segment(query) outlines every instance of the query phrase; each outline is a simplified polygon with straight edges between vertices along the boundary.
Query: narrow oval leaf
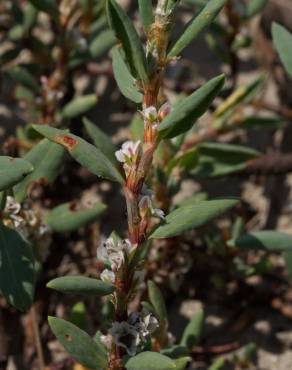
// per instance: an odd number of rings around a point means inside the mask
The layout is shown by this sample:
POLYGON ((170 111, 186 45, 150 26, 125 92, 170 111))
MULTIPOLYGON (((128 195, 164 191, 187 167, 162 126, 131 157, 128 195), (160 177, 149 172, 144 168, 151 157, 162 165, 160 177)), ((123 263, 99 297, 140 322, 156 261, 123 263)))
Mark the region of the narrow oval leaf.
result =
POLYGON ((240 247, 238 248, 257 250, 263 250, 273 252, 292 252, 292 235, 286 234, 281 232, 270 230, 264 230, 262 231, 255 232, 248 234, 242 235, 237 239, 228 243, 234 245, 240 247))
POLYGON ((206 142, 201 144, 197 147, 198 151, 198 156, 195 168, 191 168, 190 172, 191 174, 205 177, 215 177, 238 172, 243 170, 248 166, 249 161, 259 157, 261 153, 251 148, 238 145, 219 143, 206 142))
POLYGON ((66 277, 61 277, 51 280, 47 285, 48 288, 56 290, 63 293, 70 294, 87 294, 101 296, 108 295, 114 292, 115 286, 111 284, 97 279, 81 276, 64 276, 66 277))
POLYGON ((210 104, 222 88, 224 83, 224 74, 212 79, 192 94, 181 101, 163 121, 158 128, 160 138, 172 138, 186 132, 194 125, 196 121, 207 109, 210 104))
POLYGON ((94 174, 103 178, 124 183, 124 179, 119 171, 109 159, 96 147, 79 137, 69 133, 65 130, 61 130, 47 126, 41 125, 34 125, 33 128, 38 132, 46 137, 50 140, 66 148, 71 155, 75 160, 94 174))
POLYGON ((280 117, 277 116, 273 117, 252 116, 244 118, 236 124, 236 127, 239 127, 248 130, 262 130, 269 129, 273 130, 283 128, 284 124, 285 124, 284 120, 280 117))
POLYGON ((217 359, 208 369, 209 370, 224 370, 226 365, 226 361, 224 357, 221 357, 217 359))
POLYGON ((25 87, 37 93, 41 92, 40 91, 40 84, 30 72, 26 69, 19 66, 15 66, 8 71, 9 76, 15 81, 25 87))
POLYGON ((138 0, 139 4, 139 12, 140 16, 144 29, 146 33, 149 31, 150 27, 154 20, 152 1, 153 0, 138 0))
POLYGON ((182 50, 192 42, 199 34, 202 31, 211 24, 211 23, 216 17, 225 4, 226 0, 210 0, 197 16, 196 14, 193 19, 188 23, 183 33, 171 49, 168 55, 168 58, 173 58, 180 54, 182 50))
POLYGON ((151 303, 155 310, 155 313, 160 323, 165 323, 167 320, 167 312, 165 304, 164 299, 160 290, 156 284, 152 281, 148 281, 148 291, 149 299, 151 303))
POLYGON ((16 184, 20 181, 27 175, 33 171, 33 167, 31 163, 24 159, 8 157, 6 156, 0 156, 0 191, 6 190, 16 184))
POLYGON ((104 153, 108 158, 112 160, 113 163, 116 163, 116 160, 115 153, 117 150, 116 146, 112 143, 111 138, 105 133, 95 124, 91 122, 91 121, 84 117, 83 120, 84 125, 87 133, 93 141, 94 145, 104 153))
POLYGON ((117 39, 119 40, 123 47, 126 57, 126 59, 129 63, 131 70, 135 77, 136 77, 144 83, 147 83, 148 81, 147 63, 145 53, 137 32, 133 24, 123 9, 119 5, 115 0, 107 0, 107 11, 109 23, 115 34, 117 39))
POLYGON ((45 139, 41 141, 23 157, 32 164, 35 169, 19 183, 14 187, 14 192, 16 200, 20 202, 24 200, 29 189, 29 188, 33 183, 38 182, 46 183, 54 181, 57 176, 58 175, 64 160, 65 150, 60 146, 45 139))
POLYGON ((51 211, 49 213, 46 218, 46 222, 52 230, 59 232, 72 231, 77 229, 85 225, 90 222, 94 221, 97 217, 99 215, 105 211, 106 207, 104 204, 100 203, 96 204, 92 208, 82 209, 78 210, 73 202, 62 204, 56 207, 51 211))
POLYGON ((191 357, 185 356, 186 357, 182 357, 174 360, 175 361, 176 369, 177 370, 182 370, 186 369, 187 364, 191 361, 191 357))
POLYGON ((57 3, 55 0, 40 0, 42 1, 36 0, 29 0, 29 1, 35 8, 48 14, 53 18, 56 20, 58 20, 59 15, 59 11, 57 3))
POLYGON ((91 57, 96 59, 100 57, 104 54, 116 43, 116 39, 111 29, 106 29, 101 32, 94 38, 90 44, 89 48, 91 56, 91 57))
POLYGON ((176 366, 175 361, 171 359, 166 356, 156 352, 145 351, 141 353, 134 357, 130 358, 127 362, 125 366, 127 370, 175 370, 176 366))
POLYGON ((250 0, 247 4, 245 14, 243 18, 245 19, 249 19, 253 17, 262 11, 267 4, 268 2, 268 0, 250 0))
POLYGON ((183 333, 180 343, 180 345, 187 347, 190 351, 196 345, 197 345, 201 336, 203 327, 204 319, 204 311, 200 310, 191 320, 186 327, 183 333))
POLYGON ((182 234, 182 233, 191 229, 200 227, 207 223, 214 218, 225 212, 229 210, 237 204, 239 200, 233 199, 220 199, 218 200, 210 200, 198 202, 197 201, 193 204, 181 207, 178 208, 166 216, 165 223, 159 226, 150 236, 150 238, 166 238, 176 236, 182 234))
POLYGON ((142 103, 142 94, 138 90, 136 86, 136 82, 134 78, 129 71, 127 66, 117 46, 112 49, 112 62, 114 75, 118 86, 122 94, 129 99, 137 103, 142 103))
POLYGON ((287 72, 291 77, 292 75, 292 35, 289 31, 279 24, 277 23, 273 23, 272 28, 272 30, 273 42, 276 48, 282 62, 287 72))
POLYGON ((34 259, 31 246, 25 242, 18 232, 5 226, 0 221, 0 291, 11 305, 22 311, 28 310, 33 301, 35 278, 34 259))
POLYGON ((64 107, 62 111, 62 116, 67 119, 71 119, 78 116, 83 114, 94 107, 96 105, 97 101, 97 96, 94 94, 88 94, 90 95, 86 95, 79 97, 75 98, 64 107))
POLYGON ((98 345, 87 333, 80 329, 76 326, 69 322, 55 317, 49 317, 48 320, 51 328, 54 334, 64 347, 69 354, 79 363, 88 368, 94 370, 100 370, 106 368, 107 364, 107 358, 102 349, 98 345))

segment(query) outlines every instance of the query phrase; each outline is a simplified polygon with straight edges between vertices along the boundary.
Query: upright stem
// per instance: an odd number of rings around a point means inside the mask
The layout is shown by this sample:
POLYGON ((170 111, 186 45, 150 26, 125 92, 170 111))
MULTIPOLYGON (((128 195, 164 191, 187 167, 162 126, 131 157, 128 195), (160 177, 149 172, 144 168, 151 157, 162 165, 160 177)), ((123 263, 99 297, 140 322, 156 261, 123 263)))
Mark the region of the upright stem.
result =
POLYGON ((36 311, 34 306, 33 304, 30 310, 30 313, 33 329, 35 343, 36 349, 39 365, 39 369, 42 370, 46 370, 46 366, 45 364, 42 346, 40 336, 38 321, 36 311))
MULTIPOLYGON (((130 242, 140 248, 147 238, 146 232, 147 228, 147 221, 141 219, 139 207, 139 200, 143 186, 152 166, 153 157, 157 144, 157 126, 144 117, 144 131, 142 151, 137 162, 132 167, 128 175, 124 189, 124 193, 127 207, 128 235, 130 242)), ((169 18, 158 13, 155 18, 155 21, 152 26, 152 31, 148 35, 148 44, 155 42, 156 47, 154 53, 156 60, 156 67, 147 84, 143 86, 143 110, 151 107, 160 108, 159 96, 162 84, 164 68, 167 62, 166 57, 166 49, 168 44, 169 24, 169 18)), ((116 279, 116 285, 115 302, 116 312, 115 317, 116 321, 126 321, 128 313, 129 293, 133 283, 133 272, 125 271, 122 272, 122 277, 118 276, 116 279)), ((119 370, 123 369, 122 360, 123 350, 114 345, 110 354, 109 370, 119 370)), ((158 6, 165 4, 165 0, 159 0, 158 6)))

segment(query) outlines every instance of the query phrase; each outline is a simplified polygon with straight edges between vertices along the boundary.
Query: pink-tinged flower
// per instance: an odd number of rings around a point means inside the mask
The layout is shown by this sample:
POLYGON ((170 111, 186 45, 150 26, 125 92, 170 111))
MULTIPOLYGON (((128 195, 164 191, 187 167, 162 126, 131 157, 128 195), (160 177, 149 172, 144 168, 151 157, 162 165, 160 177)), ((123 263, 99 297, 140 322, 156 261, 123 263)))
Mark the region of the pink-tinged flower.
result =
POLYGON ((172 109, 171 105, 167 102, 163 104, 160 108, 158 113, 158 117, 161 122, 165 117, 169 115, 172 109))
POLYGON ((151 197, 147 195, 143 195, 140 199, 139 204, 139 210, 140 216, 142 219, 149 215, 163 219, 164 219, 165 214, 164 213, 161 209, 155 208, 154 209, 153 202, 152 197, 151 197))
POLYGON ((137 160, 139 156, 141 149, 141 141, 139 140, 135 142, 131 141, 126 141, 126 142, 122 144, 122 148, 114 153, 118 161, 122 163, 126 174, 128 174, 131 167, 137 160))
POLYGON ((102 261, 106 263, 110 263, 112 271, 117 271, 121 267, 125 260, 125 255, 129 255, 137 246, 136 244, 132 244, 128 239, 120 240, 115 241, 113 238, 109 238, 99 246, 97 250, 97 259, 102 261))
POLYGON ((101 335, 100 338, 101 343, 109 350, 111 349, 113 341, 113 337, 109 334, 107 335, 101 335))

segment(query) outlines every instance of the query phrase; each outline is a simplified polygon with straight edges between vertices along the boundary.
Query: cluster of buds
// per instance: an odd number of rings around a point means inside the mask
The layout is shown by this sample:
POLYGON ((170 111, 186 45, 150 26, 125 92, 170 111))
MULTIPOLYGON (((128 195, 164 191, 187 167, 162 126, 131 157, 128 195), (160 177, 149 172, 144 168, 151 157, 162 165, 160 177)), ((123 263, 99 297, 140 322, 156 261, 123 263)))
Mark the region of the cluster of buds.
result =
POLYGON ((145 310, 141 312, 135 312, 130 314, 127 321, 118 322, 114 322, 109 330, 109 334, 100 338, 102 342, 109 350, 113 343, 125 349, 128 355, 133 356, 144 349, 146 345, 150 339, 150 335, 156 331, 159 325, 157 320, 152 314, 145 310))
POLYGON ((166 103, 161 106, 159 110, 157 110, 155 106, 150 106, 146 108, 142 111, 140 112, 143 118, 144 122, 144 136, 145 142, 150 142, 150 143, 155 141, 157 136, 157 129, 160 122, 162 122, 165 117, 170 113, 171 109, 170 103, 166 103))
POLYGON ((108 281, 114 283, 115 281, 115 274, 121 267, 125 261, 126 256, 130 256, 135 249, 136 249, 136 245, 131 244, 131 243, 128 239, 120 240, 116 240, 113 238, 109 238, 101 244, 97 250, 97 259, 101 261, 106 265, 110 265, 110 269, 104 269, 100 276, 103 281, 108 281))
POLYGON ((6 199, 5 207, 3 211, 3 222, 5 226, 15 229, 22 237, 22 238, 33 246, 38 256, 41 260, 45 260, 47 256, 48 252, 48 248, 51 242, 51 232, 48 226, 44 223, 40 214, 31 209, 26 209, 26 205, 22 206, 20 203, 16 202, 14 198, 9 195, 6 199))
POLYGON ((150 217, 148 216, 158 217, 156 218, 164 219, 165 215, 163 211, 160 209, 154 207, 153 200, 153 195, 141 195, 139 202, 139 211, 141 219, 144 219, 150 217))

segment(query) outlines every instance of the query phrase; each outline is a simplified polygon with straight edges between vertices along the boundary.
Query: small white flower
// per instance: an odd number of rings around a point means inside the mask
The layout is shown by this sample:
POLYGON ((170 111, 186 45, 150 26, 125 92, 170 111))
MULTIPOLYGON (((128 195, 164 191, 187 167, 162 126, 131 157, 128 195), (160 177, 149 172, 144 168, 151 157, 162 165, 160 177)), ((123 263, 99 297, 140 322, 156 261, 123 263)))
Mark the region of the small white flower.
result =
POLYGON ((13 214, 16 215, 20 212, 21 208, 21 204, 15 201, 15 199, 11 196, 7 196, 5 206, 4 212, 9 214, 13 214))
POLYGON ((126 141, 126 142, 122 144, 122 146, 121 150, 115 152, 116 158, 122 163, 126 163, 133 160, 137 155, 139 151, 141 143, 141 141, 139 140, 135 142, 131 141, 126 141))
POLYGON ((114 272, 108 269, 106 269, 101 273, 100 278, 102 281, 107 282, 114 283, 115 281, 115 276, 114 272))
POLYGON ((126 141, 126 142, 122 144, 122 148, 114 153, 118 161, 122 163, 126 174, 127 176, 129 172, 131 167, 137 160, 141 150, 141 141, 139 140, 135 142, 131 141, 126 141))
POLYGON ((158 114, 157 110, 154 106, 150 106, 150 107, 145 108, 142 112, 143 117, 148 121, 153 122, 157 121, 158 114))
POLYGON ((101 335, 100 338, 101 343, 109 350, 110 350, 112 346, 113 338, 110 334, 106 335, 101 335))

